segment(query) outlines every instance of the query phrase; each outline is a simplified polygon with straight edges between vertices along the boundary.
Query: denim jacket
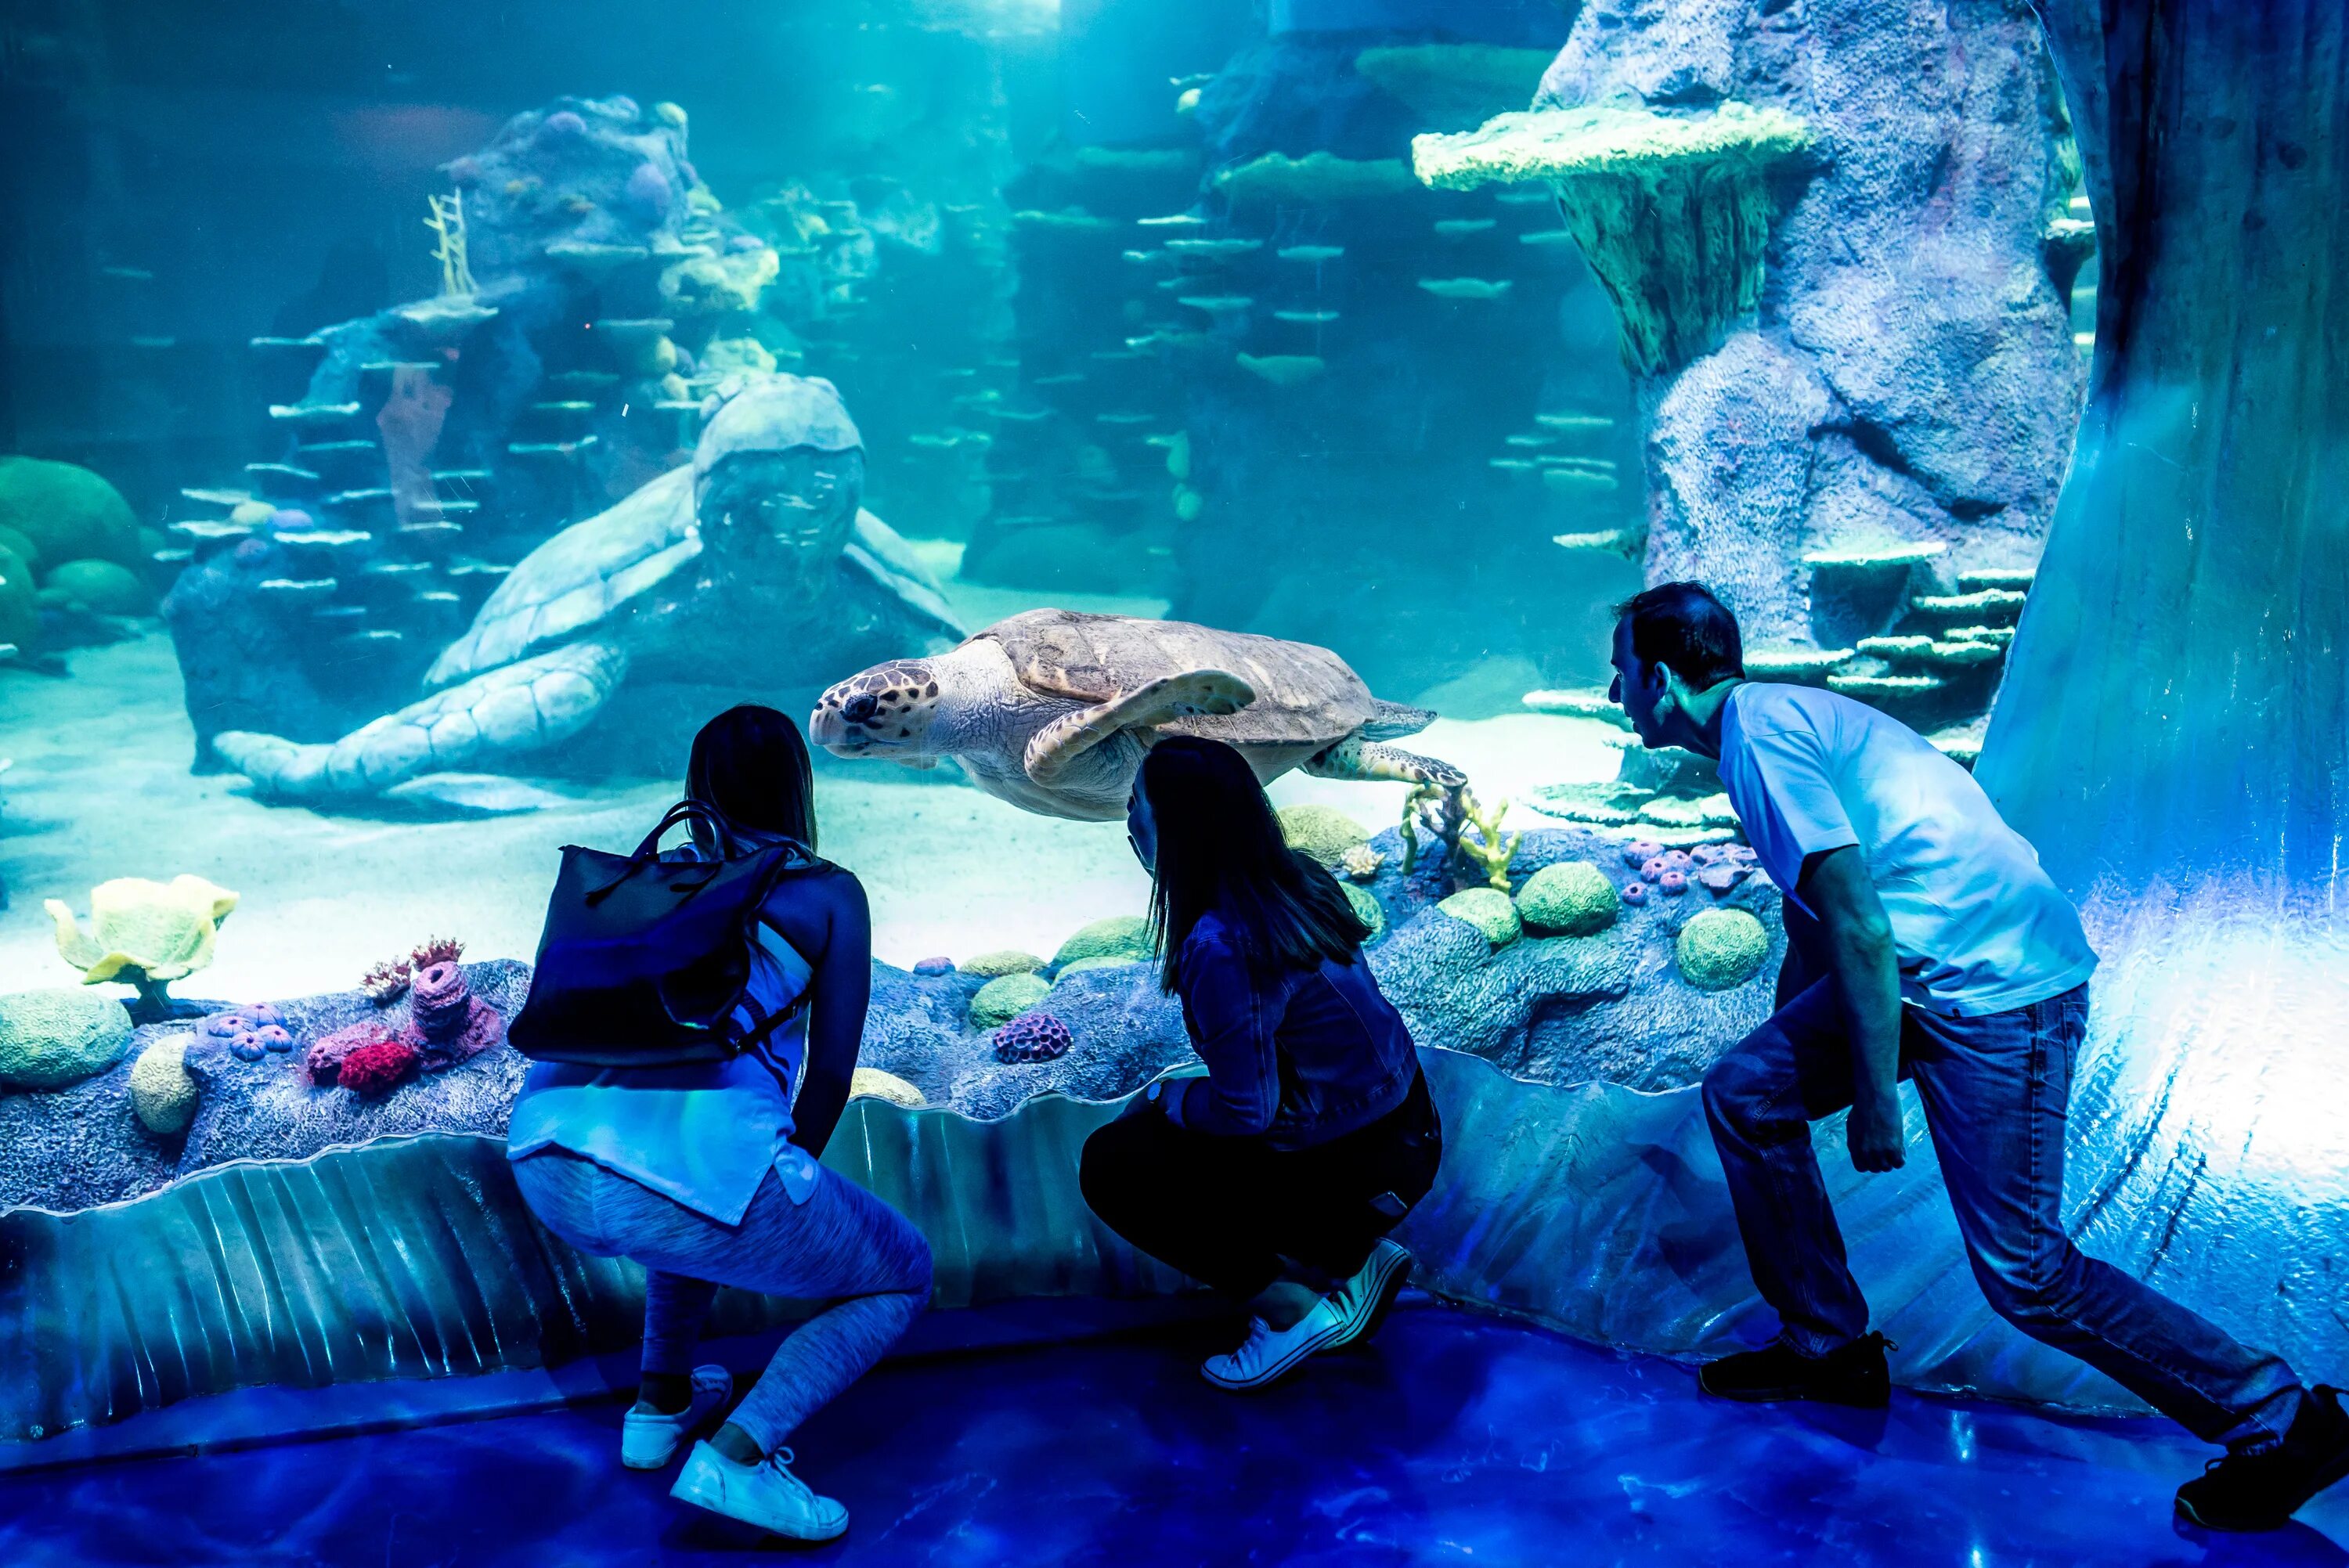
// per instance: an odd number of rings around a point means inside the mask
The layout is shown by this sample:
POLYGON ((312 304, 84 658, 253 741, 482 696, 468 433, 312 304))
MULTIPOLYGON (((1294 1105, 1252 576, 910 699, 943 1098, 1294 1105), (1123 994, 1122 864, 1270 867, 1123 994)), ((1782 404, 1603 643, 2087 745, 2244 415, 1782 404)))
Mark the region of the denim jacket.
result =
POLYGON ((1213 912, 1201 917, 1182 950, 1180 993, 1188 1034, 1209 1075, 1188 1082, 1169 1109, 1178 1124, 1212 1135, 1260 1137, 1273 1149, 1294 1150, 1326 1142, 1372 1122, 1402 1103, 1419 1068, 1413 1041, 1359 955, 1349 965, 1326 960, 1314 969, 1287 969, 1266 984, 1254 978, 1234 936, 1213 912))

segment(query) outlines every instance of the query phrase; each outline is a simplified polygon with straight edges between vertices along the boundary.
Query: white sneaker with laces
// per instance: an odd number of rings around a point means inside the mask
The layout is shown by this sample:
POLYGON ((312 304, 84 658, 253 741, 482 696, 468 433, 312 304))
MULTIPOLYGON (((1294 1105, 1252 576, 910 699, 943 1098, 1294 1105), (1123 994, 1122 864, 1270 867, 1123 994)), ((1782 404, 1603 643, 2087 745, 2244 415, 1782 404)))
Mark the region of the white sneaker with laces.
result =
POLYGON ((848 1510, 835 1500, 817 1495, 787 1468, 793 1457, 790 1449, 780 1449, 758 1465, 742 1465, 722 1456, 706 1441, 697 1442, 670 1492, 673 1498, 795 1541, 816 1542, 831 1541, 845 1533, 849 1523, 848 1510))
POLYGON ((1365 1338, 1375 1331, 1410 1276, 1413 1262, 1409 1252, 1390 1239, 1377 1241, 1364 1267, 1330 1297, 1343 1325, 1341 1335, 1330 1344, 1332 1348, 1365 1338))
POLYGON ((1291 1371, 1308 1356, 1339 1342, 1344 1326, 1330 1297, 1323 1297, 1297 1324, 1285 1330, 1276 1330, 1259 1318, 1251 1318, 1247 1340, 1231 1354, 1211 1357, 1202 1365, 1202 1374, 1208 1381, 1231 1391, 1265 1387, 1291 1371))
POLYGON ((691 1375, 691 1398, 687 1410, 668 1415, 632 1408, 624 1417, 621 1449, 624 1467, 635 1470, 657 1470, 667 1465, 683 1441, 718 1413, 732 1394, 731 1376, 722 1367, 712 1365, 695 1368, 691 1375))

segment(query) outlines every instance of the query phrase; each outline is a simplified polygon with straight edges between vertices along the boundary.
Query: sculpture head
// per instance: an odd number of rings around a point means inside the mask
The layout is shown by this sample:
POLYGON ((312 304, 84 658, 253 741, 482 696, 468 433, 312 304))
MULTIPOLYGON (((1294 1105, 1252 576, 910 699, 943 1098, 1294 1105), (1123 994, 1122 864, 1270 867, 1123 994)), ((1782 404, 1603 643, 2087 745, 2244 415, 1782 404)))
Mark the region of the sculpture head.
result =
POLYGON ((933 726, 940 705, 942 686, 934 660, 900 659, 875 665, 831 686, 822 696, 810 719, 809 731, 814 741, 837 756, 913 762, 936 756, 931 749, 933 726))
POLYGON ((832 383, 817 378, 781 375, 752 383, 717 408, 702 430, 693 459, 697 523, 709 563, 718 575, 780 590, 794 599, 811 599, 822 591, 854 526, 861 502, 864 460, 861 437, 832 383))

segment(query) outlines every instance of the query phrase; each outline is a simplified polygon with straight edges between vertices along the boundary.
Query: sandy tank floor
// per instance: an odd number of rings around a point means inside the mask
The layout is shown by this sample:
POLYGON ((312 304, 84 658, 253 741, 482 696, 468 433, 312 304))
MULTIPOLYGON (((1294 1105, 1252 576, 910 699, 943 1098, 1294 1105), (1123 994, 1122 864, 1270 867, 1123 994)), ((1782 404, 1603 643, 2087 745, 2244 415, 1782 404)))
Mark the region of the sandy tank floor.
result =
MULTIPOLYGON (((452 821, 388 820, 260 804, 239 777, 191 775, 191 739, 171 642, 160 629, 131 642, 71 653, 67 678, 0 670, 0 865, 12 902, 0 914, 0 991, 69 983, 42 901, 57 897, 84 913, 92 884, 117 876, 202 875, 243 895, 212 967, 176 988, 192 995, 252 1001, 347 987, 370 964, 437 934, 464 940, 471 958, 532 956, 561 844, 626 848, 678 794, 676 783, 654 781, 586 793, 575 783, 556 784, 581 802, 518 817, 452 821)), ((876 955, 895 964, 1016 945, 1046 954, 1085 921, 1143 910, 1147 885, 1118 824, 1061 821, 1027 814, 957 780, 948 768, 930 774, 823 760, 818 785, 823 851, 863 877, 874 903, 876 955)), ((1485 800, 1511 798, 1538 784, 1612 777, 1618 758, 1598 723, 1525 714, 1439 723, 1409 744, 1464 767, 1485 800)), ((1340 807, 1373 829, 1394 820, 1404 787, 1350 784, 1289 776, 1271 790, 1278 803, 1313 800, 1340 807)), ((1036 603, 1037 596, 952 583, 957 607, 974 628, 1036 603)), ((1061 596, 1069 608, 1163 615, 1157 602, 1061 596)))

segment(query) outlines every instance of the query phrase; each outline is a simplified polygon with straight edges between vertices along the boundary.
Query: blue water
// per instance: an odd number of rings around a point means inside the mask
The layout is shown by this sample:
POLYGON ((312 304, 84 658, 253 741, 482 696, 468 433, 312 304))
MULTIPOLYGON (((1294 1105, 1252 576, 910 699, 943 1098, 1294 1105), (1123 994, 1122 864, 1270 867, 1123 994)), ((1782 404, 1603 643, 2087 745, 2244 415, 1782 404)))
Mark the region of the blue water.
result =
MULTIPOLYGON (((1215 1336, 1195 1329, 1119 1341, 891 1362, 800 1432, 801 1474, 853 1511, 847 1540, 791 1560, 861 1564, 1232 1563, 1806 1563, 1974 1568, 2015 1564, 2349 1564, 2349 1494, 2320 1500, 2292 1529, 2265 1537, 2221 1537, 2172 1524, 2169 1493, 2209 1452, 2162 1421, 2055 1421, 2019 1408, 1896 1398, 1886 1415, 1805 1407, 1748 1408, 1700 1399, 1686 1367, 1611 1356, 1531 1329, 1407 1298, 1372 1348, 1313 1363, 1293 1382, 1250 1399, 1210 1390, 1193 1369, 1215 1336)), ((669 1475, 633 1475, 617 1466, 619 1405, 601 1404, 536 1415, 258 1449, 0 1478, 0 1561, 17 1568, 143 1563, 481 1565, 748 1563, 771 1542, 668 1501, 669 1475)))

